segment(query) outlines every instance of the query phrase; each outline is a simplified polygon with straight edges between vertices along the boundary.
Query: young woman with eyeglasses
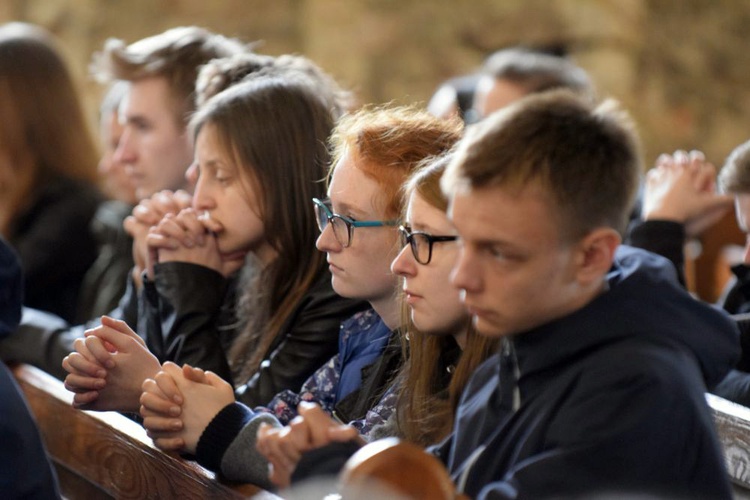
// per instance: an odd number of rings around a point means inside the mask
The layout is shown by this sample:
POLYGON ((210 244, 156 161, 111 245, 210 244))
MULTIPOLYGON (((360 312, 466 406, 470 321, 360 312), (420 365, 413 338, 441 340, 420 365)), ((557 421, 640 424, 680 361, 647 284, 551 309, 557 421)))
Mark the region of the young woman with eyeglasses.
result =
POLYGON ((303 386, 300 392, 285 391, 277 395, 268 406, 251 409, 235 402, 231 388, 212 375, 167 364, 154 381, 146 383, 142 399, 144 424, 159 447, 194 452, 201 463, 234 479, 268 485, 266 463, 252 445, 258 425, 265 422, 277 426, 289 423, 297 413, 298 403, 305 401, 318 402, 329 413, 346 422, 354 421, 360 431, 366 434, 375 426, 383 424, 394 410, 392 404, 373 409, 392 381, 401 364, 400 306, 397 296, 397 278, 390 270, 390 264, 399 251, 398 225, 403 211, 402 185, 423 159, 446 152, 458 139, 462 130, 459 122, 442 120, 409 108, 362 110, 342 120, 333 134, 334 160, 326 199, 315 198, 311 203, 321 232, 317 242, 318 249, 326 253, 334 290, 341 295, 367 300, 373 309, 353 317, 342 325, 339 354, 318 370, 303 386), (171 402, 177 393, 185 402, 181 409, 171 402), (182 430, 173 433, 176 425, 182 430))
MULTIPOLYGON (((450 157, 444 156, 420 169, 410 178, 405 187, 407 206, 403 224, 400 228, 403 248, 391 265, 392 271, 402 278, 402 324, 406 325, 403 340, 406 360, 397 379, 377 405, 396 409, 386 423, 371 430, 367 440, 395 435, 423 446, 437 443, 449 434, 460 395, 471 374, 497 347, 496 340, 478 336, 473 329, 469 315, 461 303, 458 291, 449 284, 449 276, 458 253, 455 231, 446 214, 448 204, 440 189, 439 182, 450 157)), ((257 449, 273 465, 271 480, 277 486, 287 486, 291 473, 305 452, 320 448, 334 441, 356 441, 359 445, 364 442, 356 426, 343 426, 324 415, 320 408, 308 407, 303 410, 303 417, 284 429, 262 426, 257 437, 257 449)), ((312 475, 324 471, 328 473, 334 472, 328 464, 343 464, 345 449, 331 448, 307 456, 302 467, 312 475)))
POLYGON ((75 405, 102 410, 139 411, 142 382, 160 371, 162 361, 171 360, 208 368, 238 386, 238 397, 252 405, 265 404, 282 389, 296 389, 337 351, 340 321, 365 308, 364 302, 343 298, 333 292, 324 259, 313 246, 319 230, 310 206, 311 197, 322 196, 329 157, 326 142, 334 125, 328 103, 317 94, 315 82, 296 69, 267 67, 209 99, 190 121, 195 135, 196 163, 191 169, 196 182, 193 207, 161 221, 148 238, 156 261, 141 302, 148 324, 139 326, 153 355, 127 325, 106 319, 65 359, 66 386, 76 393, 75 405), (116 354, 105 348, 107 342, 117 349, 116 354))

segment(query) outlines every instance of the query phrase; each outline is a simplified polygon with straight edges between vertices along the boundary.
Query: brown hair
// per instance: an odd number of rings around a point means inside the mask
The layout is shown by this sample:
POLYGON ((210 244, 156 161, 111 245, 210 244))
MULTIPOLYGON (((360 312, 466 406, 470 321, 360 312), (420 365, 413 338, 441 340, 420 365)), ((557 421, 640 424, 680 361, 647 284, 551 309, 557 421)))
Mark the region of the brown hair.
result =
POLYGON ((738 194, 739 193, 750 193, 750 140, 736 147, 731 153, 727 159, 719 175, 719 184, 722 190, 726 193, 738 194))
POLYGON ((305 78, 292 72, 269 69, 257 73, 247 80, 232 86, 207 101, 192 118, 191 125, 195 135, 207 124, 215 130, 225 150, 230 153, 242 171, 241 175, 251 198, 256 198, 264 225, 265 239, 277 253, 275 260, 261 271, 257 284, 264 285, 246 288, 240 303, 248 305, 239 311, 254 315, 234 342, 229 355, 230 363, 239 383, 245 382, 256 372, 268 349, 286 321, 323 268, 325 257, 314 248, 318 232, 310 199, 324 196, 324 187, 320 180, 324 177, 329 159, 326 143, 333 126, 333 119, 322 101, 305 78), (261 303, 263 314, 248 309, 261 303))
POLYGON ((609 100, 596 108, 567 91, 553 91, 528 97, 494 114, 470 129, 457 147, 456 154, 443 177, 442 187, 448 193, 458 190, 498 186, 520 190, 533 183, 543 188, 549 196, 552 211, 558 219, 562 237, 574 241, 596 227, 605 226, 624 232, 642 169, 637 139, 630 119, 609 100))
POLYGON ((364 108, 354 114, 345 116, 338 124, 332 136, 333 160, 330 173, 347 152, 351 154, 354 163, 363 173, 377 182, 382 192, 381 196, 386 215, 396 217, 401 215, 402 201, 400 191, 406 175, 421 161, 427 157, 441 154, 451 148, 459 138, 462 131, 462 123, 457 119, 448 120, 437 118, 422 110, 412 107, 395 107, 393 108, 364 108))
POLYGON ((212 96, 234 84, 265 68, 274 67, 278 69, 298 72, 306 77, 318 95, 324 102, 332 115, 336 120, 353 107, 354 101, 352 94, 342 89, 336 81, 311 60, 303 56, 286 54, 276 57, 246 51, 226 58, 216 59, 203 66, 197 78, 196 91, 196 106, 199 107, 212 96))
POLYGON ((196 82, 196 107, 200 107, 213 96, 244 79, 254 73, 274 65, 275 57, 257 54, 248 50, 231 56, 212 60, 201 67, 196 82))
POLYGON ((529 93, 534 93, 563 88, 568 89, 585 98, 593 99, 595 94, 592 82, 585 71, 567 58, 544 53, 521 47, 513 47, 500 50, 490 55, 483 64, 481 72, 497 79, 507 80, 521 86, 529 93))
POLYGON ((213 59, 231 56, 244 50, 244 46, 239 41, 222 36, 201 28, 191 26, 170 29, 164 32, 127 45, 122 40, 111 38, 106 41, 103 51, 94 55, 92 71, 99 81, 124 80, 133 81, 150 77, 164 77, 167 81, 173 101, 176 122, 180 128, 184 126, 195 106, 193 97, 199 68, 213 59))
MULTIPOLYGON (((474 370, 497 349, 498 340, 478 335, 470 321, 466 333, 466 342, 459 361, 450 378, 450 382, 445 387, 445 365, 439 361, 456 346, 453 337, 445 335, 431 335, 420 332, 411 321, 406 303, 402 293, 402 324, 407 325, 403 345, 406 361, 399 376, 399 393, 396 408, 396 416, 400 433, 405 439, 423 446, 437 443, 452 430, 454 415, 464 388, 474 370)), ((411 194, 417 194, 434 208, 447 212, 448 201, 440 188, 440 179, 450 159, 449 154, 436 159, 431 159, 411 176, 404 188, 404 205, 411 194)))
POLYGON ((42 28, 22 23, 9 23, 0 27, 0 147, 10 155, 10 168, 15 169, 14 178, 24 178, 25 189, 16 189, 12 196, 25 199, 33 188, 50 176, 64 176, 94 184, 97 180, 98 149, 88 123, 85 119, 80 99, 66 64, 52 36, 42 28))

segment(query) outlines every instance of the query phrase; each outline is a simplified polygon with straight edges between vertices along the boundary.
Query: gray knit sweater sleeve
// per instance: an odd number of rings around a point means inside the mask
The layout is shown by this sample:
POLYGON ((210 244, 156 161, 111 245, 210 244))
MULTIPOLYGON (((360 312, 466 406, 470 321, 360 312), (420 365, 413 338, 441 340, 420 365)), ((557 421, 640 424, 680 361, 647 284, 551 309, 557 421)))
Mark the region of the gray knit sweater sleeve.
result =
POLYGON ((256 437, 258 428, 261 423, 266 423, 274 427, 282 427, 273 415, 266 413, 259 413, 245 425, 227 449, 221 461, 221 472, 227 479, 240 482, 249 482, 268 490, 274 490, 275 486, 269 481, 268 461, 256 449, 256 437))

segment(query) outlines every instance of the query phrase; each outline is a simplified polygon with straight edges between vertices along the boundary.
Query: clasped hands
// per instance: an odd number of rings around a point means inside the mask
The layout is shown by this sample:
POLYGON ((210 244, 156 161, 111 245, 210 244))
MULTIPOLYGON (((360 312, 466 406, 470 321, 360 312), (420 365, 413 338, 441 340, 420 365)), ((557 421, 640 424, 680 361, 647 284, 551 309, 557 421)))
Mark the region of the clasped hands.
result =
MULTIPOLYGON (((181 368, 168 361, 159 373, 144 382, 140 412, 149 435, 158 447, 164 450, 195 453, 198 442, 204 430, 222 409, 235 401, 233 387, 213 373, 186 365, 181 368)), ((276 427, 266 424, 260 424, 257 437, 257 451, 269 461, 269 479, 279 487, 289 486, 291 475, 304 452, 335 442, 355 440, 364 444, 357 430, 350 426, 337 423, 315 403, 303 402, 298 407, 299 415, 285 427, 276 427)))
MULTIPOLYGON (((148 350, 144 342, 125 322, 104 316, 101 326, 87 331, 84 338, 75 340, 75 351, 64 359, 63 366, 69 373, 65 380, 65 387, 75 394, 73 406, 80 409, 140 412, 144 426, 157 447, 167 451, 185 452, 194 454, 200 437, 213 418, 225 407, 235 401, 233 387, 214 373, 186 365, 181 368, 172 362, 161 364, 148 350)), ((258 430, 257 451, 269 461, 269 479, 280 488, 288 486, 293 472, 303 453, 336 441, 356 440, 364 444, 356 429, 336 422, 316 404, 303 402, 299 407, 299 415, 288 426, 280 428, 262 424, 258 430)))
POLYGON ((734 197, 716 193, 716 168, 706 160, 700 151, 677 151, 672 155, 663 154, 657 159, 656 164, 647 174, 643 200, 642 217, 646 220, 668 220, 683 223, 687 237, 696 237, 720 219, 730 208, 734 197))
POLYGON ((244 261, 244 254, 222 255, 218 247, 216 234, 223 232, 223 226, 209 216, 207 211, 200 212, 191 207, 193 200, 191 195, 181 190, 174 192, 164 190, 157 193, 139 203, 124 221, 124 228, 133 238, 133 254, 135 265, 133 275, 137 285, 141 285, 141 273, 145 270, 150 280, 154 277, 154 265, 159 262, 176 261, 190 262, 214 269, 226 276, 239 269, 244 261))

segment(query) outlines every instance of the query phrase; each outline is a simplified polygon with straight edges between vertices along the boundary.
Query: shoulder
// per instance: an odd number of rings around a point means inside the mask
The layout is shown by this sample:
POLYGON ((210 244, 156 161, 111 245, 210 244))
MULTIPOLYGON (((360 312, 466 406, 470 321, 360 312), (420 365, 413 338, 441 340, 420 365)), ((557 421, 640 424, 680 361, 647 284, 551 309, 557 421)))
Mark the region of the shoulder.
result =
POLYGON ((44 183, 36 193, 34 202, 27 213, 27 217, 38 217, 43 214, 57 218, 82 222, 87 226, 93 218, 103 198, 95 187, 84 182, 62 177, 55 177, 44 183))

